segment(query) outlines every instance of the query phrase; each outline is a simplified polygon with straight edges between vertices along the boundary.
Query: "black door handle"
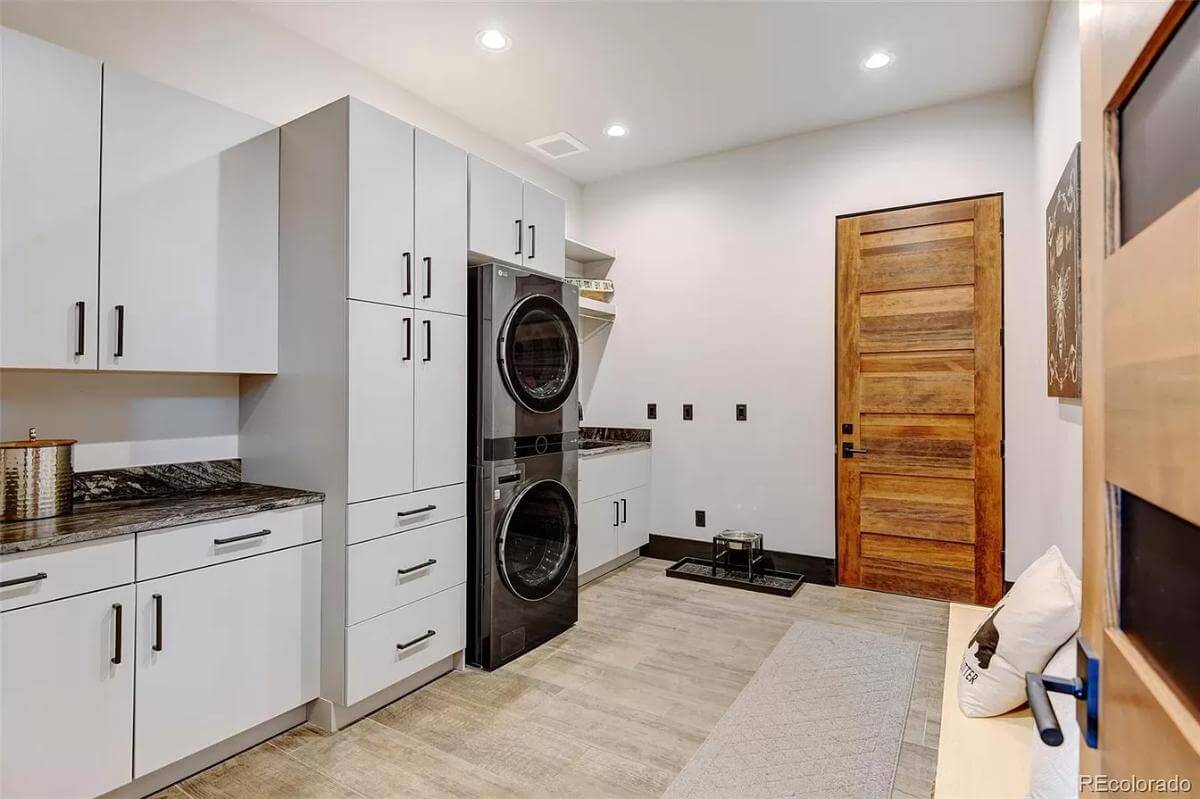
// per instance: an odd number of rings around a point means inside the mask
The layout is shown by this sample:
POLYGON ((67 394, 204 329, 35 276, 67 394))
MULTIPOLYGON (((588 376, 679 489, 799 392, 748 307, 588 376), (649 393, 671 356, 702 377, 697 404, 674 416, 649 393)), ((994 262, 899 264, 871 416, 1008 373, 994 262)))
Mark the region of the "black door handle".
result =
POLYGON ((422 324, 425 326, 426 350, 426 354, 422 361, 428 362, 432 360, 431 339, 431 329, 432 325, 431 320, 423 320, 422 324))
POLYGON ((1063 743, 1064 737, 1056 714, 1050 701, 1048 692, 1068 693, 1077 699, 1085 699, 1087 695, 1084 680, 1052 676, 1030 671, 1026 674, 1026 690, 1029 707, 1042 742, 1051 747, 1057 747, 1063 743))
POLYGON ((151 647, 153 651, 163 651, 163 603, 161 594, 153 594, 152 597, 154 601, 155 609, 155 630, 154 641, 151 647))
POLYGON ((218 546, 241 541, 263 537, 272 533, 271 529, 264 529, 259 531, 231 537, 215 539, 213 541, 214 545, 218 546))
POLYGON ((614 500, 613 502, 614 508, 614 521, 613 526, 618 527, 620 523, 620 506, 618 501, 614 500))
POLYGON ((517 236, 517 247, 514 255, 521 255, 523 248, 523 228, 522 219, 515 220, 517 236))
POLYGON ((405 643, 398 643, 396 646, 397 650, 404 650, 430 638, 436 635, 436 630, 429 630, 424 634, 405 643))
POLYGON ((402 355, 402 361, 409 361, 412 357, 412 331, 411 327, 412 319, 409 317, 403 317, 405 332, 406 349, 403 357, 402 355))
POLYGON ((81 356, 85 354, 85 320, 86 314, 84 301, 76 301, 77 323, 77 344, 75 354, 77 356, 81 356))
POLYGON ((404 517, 418 514, 434 510, 438 507, 434 504, 430 504, 425 506, 405 511, 400 511, 395 514, 399 517, 404 517))
POLYGON ((114 653, 110 661, 113 665, 122 663, 122 642, 123 634, 122 630, 123 610, 121 603, 114 603, 112 607, 114 611, 114 653))
POLYGON ((426 268, 426 287, 425 292, 422 296, 423 299, 427 299, 431 298, 432 282, 432 258, 428 256, 423 258, 426 268))
POLYGON ((534 259, 536 256, 536 226, 532 224, 528 226, 530 233, 530 250, 529 255, 530 259, 534 259))
POLYGON ((400 575, 406 575, 411 573, 431 566, 437 563, 436 559, 431 558, 424 562, 407 568, 398 569, 397 572, 400 575))
POLYGON ((0 581, 0 588, 4 588, 43 580, 49 576, 44 572, 40 572, 32 575, 0 581))
POLYGON ((624 497, 619 501, 621 502, 622 514, 621 523, 624 524, 627 522, 627 501, 624 497))
POLYGON ((412 254, 404 251, 403 256, 405 264, 405 287, 402 296, 410 296, 412 293, 412 254))
POLYGON ((863 455, 868 454, 868 450, 855 448, 852 442, 843 442, 842 445, 841 454, 843 458, 852 458, 856 455, 863 455))
POLYGON ((117 332, 116 349, 114 353, 114 357, 123 357, 124 353, 124 337, 125 315, 125 305, 116 305, 115 308, 117 315, 117 332))

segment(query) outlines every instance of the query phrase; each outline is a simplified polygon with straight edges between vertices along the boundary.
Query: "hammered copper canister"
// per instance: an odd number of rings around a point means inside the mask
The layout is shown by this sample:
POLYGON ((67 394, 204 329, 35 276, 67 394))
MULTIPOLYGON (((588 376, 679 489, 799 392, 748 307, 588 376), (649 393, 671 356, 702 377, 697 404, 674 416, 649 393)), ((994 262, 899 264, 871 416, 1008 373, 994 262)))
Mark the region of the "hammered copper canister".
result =
POLYGON ((28 520, 55 516, 72 511, 73 446, 76 442, 72 439, 37 439, 36 428, 30 428, 28 440, 0 442, 0 520, 28 520))

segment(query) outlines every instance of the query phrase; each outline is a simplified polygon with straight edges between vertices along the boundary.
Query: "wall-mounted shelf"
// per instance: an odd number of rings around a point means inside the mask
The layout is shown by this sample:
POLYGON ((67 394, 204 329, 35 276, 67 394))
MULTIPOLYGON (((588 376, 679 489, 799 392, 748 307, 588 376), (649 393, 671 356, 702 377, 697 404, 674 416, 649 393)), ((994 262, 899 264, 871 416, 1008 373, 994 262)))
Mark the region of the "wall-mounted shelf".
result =
POLYGON ((587 340, 614 321, 616 314, 616 307, 614 303, 601 301, 585 297, 579 297, 580 334, 582 342, 587 340))
POLYGON ((603 261, 610 261, 615 260, 615 254, 606 252, 568 237, 566 243, 566 258, 584 264, 603 261))

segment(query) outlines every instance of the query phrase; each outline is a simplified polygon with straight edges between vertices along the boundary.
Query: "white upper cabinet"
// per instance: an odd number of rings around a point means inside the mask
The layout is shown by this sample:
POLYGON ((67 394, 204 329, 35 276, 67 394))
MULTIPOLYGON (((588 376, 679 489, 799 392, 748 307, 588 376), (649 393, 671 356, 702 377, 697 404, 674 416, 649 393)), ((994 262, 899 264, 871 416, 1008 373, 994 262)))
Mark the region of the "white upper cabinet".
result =
POLYGON ((411 125, 350 97, 349 104, 349 253, 348 297, 355 299, 412 307, 417 288, 414 252, 414 131, 411 125))
POLYGON ((463 482, 466 465, 467 369, 467 325, 464 317, 417 310, 417 351, 419 355, 415 376, 414 489, 419 490, 463 482))
POLYGON ((273 373, 277 366, 278 209, 278 132, 265 122, 110 66, 104 67, 100 217, 100 368, 119 370, 249 373, 273 373))
POLYGON ((522 263, 524 231, 523 224, 523 183, 521 179, 476 156, 469 158, 469 250, 479 256, 518 265, 522 263))
POLYGON ((82 799, 103 794, 130 781, 133 752, 134 656, 134 586, 124 586, 0 613, 0 746, 0 796, 28 799, 82 799))
MULTIPOLYGON (((417 331, 411 310, 373 303, 349 301, 348 338, 347 501, 354 502, 405 493, 413 491, 414 381, 414 360, 426 353, 425 330, 417 331)), ((460 465, 458 483, 463 480, 465 462, 460 465)))
POLYGON ((0 29, 0 254, 0 368, 96 369, 97 251, 99 217, 101 65, 97 61, 8 29, 0 29))
POLYGON ((523 188, 524 223, 523 265, 541 272, 559 277, 565 276, 565 204, 562 199, 526 181, 523 188))
POLYGON ((466 315, 467 191, 467 156, 463 150, 418 129, 415 135, 415 221, 416 253, 415 308, 462 315, 466 315))

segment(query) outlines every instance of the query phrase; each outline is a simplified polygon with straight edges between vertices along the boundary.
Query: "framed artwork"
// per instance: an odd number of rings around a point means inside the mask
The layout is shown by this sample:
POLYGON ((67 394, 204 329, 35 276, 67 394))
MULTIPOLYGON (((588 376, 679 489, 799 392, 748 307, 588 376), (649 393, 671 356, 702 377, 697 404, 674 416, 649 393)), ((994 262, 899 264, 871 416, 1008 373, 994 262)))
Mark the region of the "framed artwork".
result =
POLYGON ((1047 364, 1048 394, 1053 397, 1076 398, 1081 397, 1081 280, 1079 239, 1080 235, 1080 146, 1077 142, 1046 209, 1047 315, 1047 364))

